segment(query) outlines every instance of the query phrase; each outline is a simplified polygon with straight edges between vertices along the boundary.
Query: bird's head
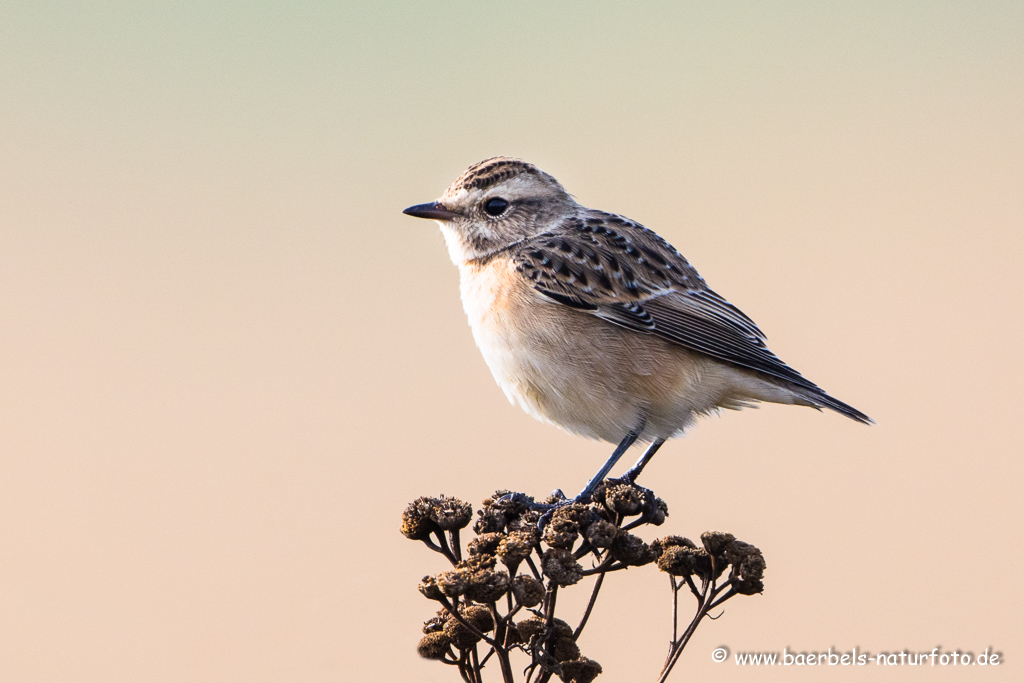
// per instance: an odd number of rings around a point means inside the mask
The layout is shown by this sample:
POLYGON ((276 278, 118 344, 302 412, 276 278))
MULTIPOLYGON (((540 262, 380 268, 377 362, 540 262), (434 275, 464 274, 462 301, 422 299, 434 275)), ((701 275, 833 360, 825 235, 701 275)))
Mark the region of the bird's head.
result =
POLYGON ((453 183, 437 201, 406 208, 404 213, 417 217, 432 219, 439 222, 453 260, 457 264, 487 256, 550 229, 552 223, 575 212, 578 206, 557 180, 527 162, 507 157, 494 157, 471 166, 453 183))

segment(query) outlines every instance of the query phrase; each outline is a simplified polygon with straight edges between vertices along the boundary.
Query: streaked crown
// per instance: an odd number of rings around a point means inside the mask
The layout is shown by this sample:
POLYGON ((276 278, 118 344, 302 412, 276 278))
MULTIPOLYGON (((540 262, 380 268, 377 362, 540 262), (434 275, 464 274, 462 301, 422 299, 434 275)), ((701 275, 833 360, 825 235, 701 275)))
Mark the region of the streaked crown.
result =
POLYGON ((483 257, 547 230, 557 221, 577 211, 579 207, 555 178, 523 160, 500 156, 482 161, 470 167, 448 187, 436 204, 451 216, 442 221, 442 228, 455 262, 483 257))

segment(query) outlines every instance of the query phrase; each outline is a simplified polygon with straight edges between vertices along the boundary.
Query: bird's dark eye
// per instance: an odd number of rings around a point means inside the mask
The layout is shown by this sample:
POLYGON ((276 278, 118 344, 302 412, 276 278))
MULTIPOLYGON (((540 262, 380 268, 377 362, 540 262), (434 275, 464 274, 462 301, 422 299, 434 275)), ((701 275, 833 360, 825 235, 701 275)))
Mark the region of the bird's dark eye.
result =
POLYGON ((488 200, 484 205, 484 211, 491 216, 498 216, 505 212, 505 211, 509 205, 508 201, 499 197, 495 197, 488 200))

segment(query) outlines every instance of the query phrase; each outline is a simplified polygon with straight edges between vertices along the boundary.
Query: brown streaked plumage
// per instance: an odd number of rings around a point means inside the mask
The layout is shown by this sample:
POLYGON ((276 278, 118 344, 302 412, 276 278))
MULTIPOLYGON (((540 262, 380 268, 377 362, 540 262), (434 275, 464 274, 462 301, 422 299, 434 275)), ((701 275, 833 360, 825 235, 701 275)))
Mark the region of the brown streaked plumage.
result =
POLYGON ((653 442, 648 454, 630 471, 634 477, 662 442, 683 432, 697 416, 723 408, 736 409, 762 401, 828 408, 860 422, 871 422, 867 416, 826 393, 768 351, 764 335, 746 315, 710 289, 684 257, 659 235, 626 218, 580 206, 554 178, 522 160, 498 156, 470 167, 436 202, 407 208, 407 214, 438 220, 453 260, 460 270, 462 299, 477 344, 502 390, 531 415, 576 433, 620 444, 601 476, 634 440, 653 442))

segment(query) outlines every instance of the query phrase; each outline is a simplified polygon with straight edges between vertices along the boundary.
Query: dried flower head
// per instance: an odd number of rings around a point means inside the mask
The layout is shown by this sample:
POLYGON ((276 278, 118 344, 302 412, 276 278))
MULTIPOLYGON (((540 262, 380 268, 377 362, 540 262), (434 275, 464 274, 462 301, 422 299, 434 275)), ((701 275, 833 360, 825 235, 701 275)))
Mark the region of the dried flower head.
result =
POLYGON ((431 514, 438 501, 438 498, 426 497, 420 497, 408 505, 402 515, 401 533, 408 538, 414 540, 421 540, 427 538, 431 533, 440 529, 431 514))
POLYGON ((672 535, 661 539, 657 539, 651 543, 651 548, 659 559, 663 552, 670 547, 684 547, 693 549, 697 548, 696 544, 688 538, 676 535, 672 535))
POLYGON ((696 574, 703 576, 707 575, 710 570, 710 559, 705 550, 692 548, 682 545, 675 545, 664 547, 657 561, 658 568, 672 575, 684 577, 696 574))
POLYGON ((566 505, 562 505, 553 512, 553 518, 567 520, 573 522, 580 531, 584 531, 591 522, 596 518, 589 504, 583 503, 573 503, 566 505))
POLYGON ((440 600, 444 593, 433 576, 424 576, 419 585, 419 590, 426 598, 433 600, 440 600))
POLYGON ((447 636, 451 644, 458 649, 463 650, 470 648, 476 643, 480 641, 480 636, 453 617, 446 621, 443 634, 447 636))
POLYGON ((435 579, 437 585, 443 594, 449 597, 456 597, 465 593, 468 586, 469 581, 472 571, 464 568, 457 568, 437 575, 435 579))
POLYGON ((516 623, 517 630, 520 636, 525 642, 529 642, 535 637, 544 633, 546 629, 544 619, 536 616, 533 616, 516 623))
POLYGON ((487 570, 478 570, 470 574, 465 593, 472 601, 483 603, 491 603, 502 597, 510 590, 510 579, 507 573, 503 571, 487 570))
POLYGON ((706 531, 701 536, 702 544, 709 554, 714 555, 723 555, 729 545, 735 541, 735 536, 731 533, 715 531, 706 531))
POLYGON ((597 548, 606 548, 612 544, 618 532, 618 528, 611 522, 603 519, 599 519, 591 523, 586 530, 586 538, 589 543, 597 548))
POLYGON ((551 548, 542 555, 542 568, 544 575, 548 576, 554 583, 560 586, 566 586, 576 584, 582 577, 583 567, 577 562, 570 551, 560 548, 551 548))
POLYGON ((605 504, 617 513, 624 516, 629 516, 638 514, 642 511, 644 504, 643 494, 640 488, 634 485, 625 483, 619 483, 606 488, 604 495, 605 504))
POLYGON ((431 519, 443 530, 454 530, 464 528, 471 521, 473 512, 470 504, 453 497, 440 496, 431 511, 431 519))
POLYGON ((534 510, 526 510, 508 521, 507 528, 509 532, 518 532, 530 536, 530 544, 534 546, 538 544, 540 540, 540 533, 538 525, 541 516, 541 512, 534 510))
POLYGON ((728 562, 733 565, 739 565, 747 555, 761 555, 761 551, 757 547, 739 540, 735 540, 727 546, 725 552, 728 562))
POLYGON ((549 650, 556 660, 561 661, 572 660, 577 659, 580 655, 580 649, 574 640, 570 637, 558 638, 549 646, 549 650))
POLYGON ((472 571, 492 569, 497 565, 497 558, 492 554, 470 554, 462 561, 457 564, 457 568, 464 568, 472 571))
POLYGON ((439 632, 443 630, 445 624, 450 616, 447 609, 440 609, 436 615, 424 623, 422 630, 424 634, 439 632))
POLYGON ((533 498, 525 495, 502 490, 498 490, 489 498, 483 501, 483 507, 479 512, 479 517, 474 526, 474 532, 481 533, 503 531, 514 525, 514 520, 529 513, 533 498))
POLYGON ((579 535, 579 526, 572 520, 564 517, 560 517, 556 514, 545 528, 542 535, 543 541, 551 547, 567 549, 571 549, 579 535))
POLYGON ((495 625, 491 612, 487 607, 477 604, 462 605, 459 610, 461 616, 478 630, 484 634, 494 629, 495 625))
POLYGON ((591 683, 598 675, 602 673, 602 668, 598 662, 583 657, 574 660, 562 662, 560 678, 565 683, 591 683))
POLYGON ((743 580, 737 581, 734 587, 737 593, 744 595, 750 595, 762 593, 764 589, 763 582, 759 579, 752 579, 750 580, 743 580))
POLYGON ((739 567, 739 573, 744 579, 751 580, 757 580, 761 579, 766 568, 766 564, 762 555, 759 553, 748 555, 744 557, 739 567))
MULTIPOLYGON (((535 636, 542 636, 547 634, 547 628, 544 617, 533 616, 517 623, 517 630, 525 642, 530 642, 535 636)), ((552 623, 552 627, 551 637, 557 639, 572 638, 573 630, 566 621, 554 617, 552 623)))
POLYGON ((496 550, 497 555, 505 566, 512 568, 516 567, 529 556, 533 549, 534 535, 524 531, 514 531, 509 533, 507 537, 503 538, 496 550))
POLYGON ((474 532, 481 534, 504 531, 508 520, 500 511, 489 508, 485 508, 478 511, 478 517, 473 527, 474 532))
POLYGON ((641 566, 656 560, 655 554, 643 540, 636 536, 620 530, 616 536, 609 550, 612 557, 622 563, 631 566, 641 566))
POLYGON ((655 526, 659 526, 663 524, 668 516, 668 507, 666 502, 660 498, 656 498, 654 502, 654 508, 649 519, 649 523, 655 526))
POLYGON ((426 659, 436 660, 440 660, 450 653, 450 640, 447 634, 443 632, 431 632, 424 636, 420 641, 417 649, 420 656, 426 659))
POLYGON ((524 607, 530 608, 539 604, 545 595, 545 589, 543 583, 532 576, 522 574, 515 577, 512 582, 512 590, 516 601, 524 607))
POLYGON ((487 532, 479 534, 469 542, 467 548, 470 555, 494 555, 499 545, 505 537, 505 534, 498 532, 487 532))

